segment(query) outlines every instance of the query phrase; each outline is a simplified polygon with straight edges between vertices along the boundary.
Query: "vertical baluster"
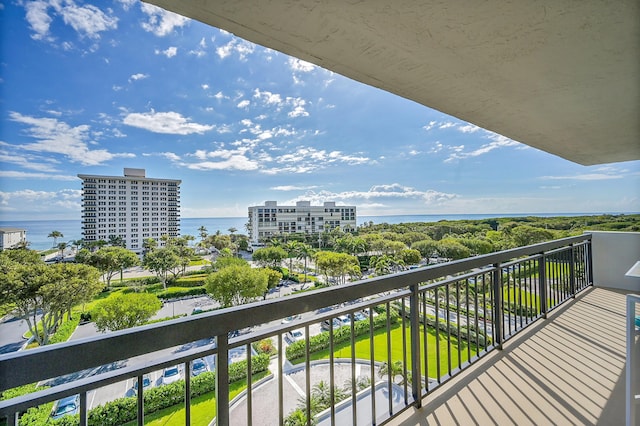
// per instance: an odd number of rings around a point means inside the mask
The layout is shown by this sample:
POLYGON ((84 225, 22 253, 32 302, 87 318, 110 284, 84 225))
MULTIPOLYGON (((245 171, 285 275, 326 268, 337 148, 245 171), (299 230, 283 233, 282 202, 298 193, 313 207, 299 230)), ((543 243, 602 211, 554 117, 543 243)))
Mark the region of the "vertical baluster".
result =
POLYGON ((216 368, 215 383, 216 381, 216 398, 217 410, 216 423, 217 425, 228 426, 230 421, 229 414, 229 364, 228 359, 229 355, 228 338, 228 334, 217 335, 216 339, 217 343, 216 368))
MULTIPOLYGON (((387 361, 388 378, 387 382, 389 395, 388 402, 388 412, 391 417, 393 413, 392 405, 393 401, 392 395, 393 391, 392 381, 393 377, 392 371, 393 367, 391 348, 391 307, 390 302, 386 302, 386 339, 387 361)), ((375 399, 375 392, 374 394, 373 394, 375 399)))
MULTIPOLYGON (((330 321, 329 336, 329 357, 330 393, 330 399, 331 403, 330 410, 330 415, 331 425, 335 426, 335 393, 334 388, 335 384, 334 349, 334 334, 333 321, 330 321)), ((351 326, 353 332, 353 320, 351 326)))
POLYGON ((370 330, 369 331, 370 360, 370 372, 371 390, 370 394, 374 397, 371 398, 371 413, 372 423, 375 423, 376 417, 376 409, 375 386, 375 354, 374 337, 373 308, 372 306, 370 309, 369 326, 370 330))
POLYGON ((310 362, 310 350, 309 337, 309 326, 305 324, 305 374, 306 384, 305 388, 306 398, 306 407, 307 423, 310 424, 312 416, 311 411, 311 378, 310 371, 311 367, 310 362))
POLYGON ((502 272, 500 264, 494 264, 494 267, 492 281, 493 282, 492 293, 493 298, 492 303, 494 343, 498 349, 502 349, 503 337, 503 322, 504 320, 502 298, 503 298, 502 287, 502 272))
POLYGON ((190 411, 191 399, 191 366, 190 361, 186 361, 184 365, 185 387, 185 425, 190 425, 191 423, 190 411))
POLYGON ((251 344, 247 342, 245 349, 247 356, 247 388, 246 392, 247 404, 247 425, 250 426, 252 425, 252 373, 253 368, 252 365, 252 361, 251 344))
POLYGON ((144 379, 143 375, 138 375, 136 379, 137 381, 137 422, 139 426, 144 425, 144 379))
POLYGON ((79 395, 80 408, 79 412, 80 422, 80 426, 87 426, 88 415, 87 404, 87 393, 82 391, 79 395))
POLYGON ((277 337, 278 355, 277 353, 278 363, 278 404, 279 422, 279 426, 283 426, 284 420, 283 393, 283 374, 284 376, 283 367, 283 357, 284 349, 282 333, 278 333, 277 337))

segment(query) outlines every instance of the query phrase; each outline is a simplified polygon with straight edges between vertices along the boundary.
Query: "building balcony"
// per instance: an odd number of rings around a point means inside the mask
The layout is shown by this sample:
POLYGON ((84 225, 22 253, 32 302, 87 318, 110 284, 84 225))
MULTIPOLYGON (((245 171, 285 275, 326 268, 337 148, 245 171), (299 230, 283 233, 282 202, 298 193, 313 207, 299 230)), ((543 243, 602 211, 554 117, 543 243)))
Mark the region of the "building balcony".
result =
MULTIPOLYGON (((56 386, 1 402, 0 412, 12 425, 26 408, 78 394, 80 424, 97 424, 90 411, 105 389, 130 389, 134 381, 177 364, 183 378, 184 424, 208 424, 214 417, 218 425, 280 424, 298 405, 305 416, 313 415, 317 424, 381 424, 402 425, 447 424, 624 424, 627 417, 633 423, 638 399, 625 411, 625 397, 640 393, 637 372, 626 373, 627 351, 640 345, 633 323, 636 298, 624 294, 640 290, 638 279, 624 275, 640 257, 640 234, 636 233, 594 233, 426 267, 286 297, 267 300, 88 338, 0 356, 0 390, 56 378, 56 386), (215 409, 204 423, 192 422, 192 359, 211 359, 215 370, 215 409), (232 383, 232 376, 243 370, 245 378, 260 360, 252 344, 269 338, 278 350, 261 376, 232 383), (344 388, 344 398, 319 413, 312 412, 311 396, 322 380, 329 389, 344 388), (245 388, 239 395, 232 394, 229 386, 245 388), (244 353, 245 363, 233 365, 244 353)), ((144 425, 144 388, 128 399, 138 408, 130 420, 144 425)))

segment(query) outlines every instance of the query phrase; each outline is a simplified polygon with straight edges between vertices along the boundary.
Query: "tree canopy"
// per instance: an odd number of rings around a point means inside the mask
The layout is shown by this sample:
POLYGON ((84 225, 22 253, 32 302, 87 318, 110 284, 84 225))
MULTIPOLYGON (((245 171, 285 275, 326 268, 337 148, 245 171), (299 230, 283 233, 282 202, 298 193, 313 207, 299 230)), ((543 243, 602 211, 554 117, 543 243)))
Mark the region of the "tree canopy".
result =
POLYGON ((264 295, 268 287, 269 277, 268 273, 261 269, 253 268, 247 265, 230 265, 219 270, 207 276, 205 283, 207 291, 212 298, 217 301, 223 307, 227 307, 234 306, 250 302, 264 295))
POLYGON ((117 246, 105 246, 94 252, 84 249, 80 250, 76 256, 76 261, 90 265, 95 267, 102 272, 107 286, 110 287, 112 278, 115 274, 127 268, 140 264, 138 257, 135 253, 123 247, 117 246))
POLYGON ((61 322, 65 313, 70 315, 72 306, 89 301, 100 291, 103 286, 99 279, 100 274, 98 270, 90 266, 79 264, 60 264, 46 265, 35 252, 24 250, 0 251, 0 295, 5 303, 11 303, 16 313, 26 321, 27 325, 35 340, 41 345, 49 344, 49 338, 61 322))
POLYGON ((107 330, 114 331, 142 325, 150 319, 161 307, 161 302, 155 295, 148 293, 129 293, 127 294, 117 293, 98 303, 92 312, 92 316, 98 329, 102 332, 107 330))

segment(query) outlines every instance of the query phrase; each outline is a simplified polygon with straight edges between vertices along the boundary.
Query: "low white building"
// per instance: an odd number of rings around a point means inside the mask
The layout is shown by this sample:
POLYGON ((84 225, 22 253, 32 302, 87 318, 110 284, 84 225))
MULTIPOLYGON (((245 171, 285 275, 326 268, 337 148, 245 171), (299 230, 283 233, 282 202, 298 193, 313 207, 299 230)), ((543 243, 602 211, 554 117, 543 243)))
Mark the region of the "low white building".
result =
POLYGON ((0 251, 7 249, 17 248, 26 244, 26 235, 27 231, 25 229, 15 228, 0 228, 0 251))
POLYGON ((312 206, 310 201, 298 201, 295 206, 278 206, 276 201, 268 201, 262 206, 252 206, 248 208, 249 221, 248 226, 249 237, 252 244, 255 245, 277 235, 288 234, 318 234, 336 228, 348 231, 356 228, 356 206, 336 206, 335 202, 326 202, 320 206, 312 206))

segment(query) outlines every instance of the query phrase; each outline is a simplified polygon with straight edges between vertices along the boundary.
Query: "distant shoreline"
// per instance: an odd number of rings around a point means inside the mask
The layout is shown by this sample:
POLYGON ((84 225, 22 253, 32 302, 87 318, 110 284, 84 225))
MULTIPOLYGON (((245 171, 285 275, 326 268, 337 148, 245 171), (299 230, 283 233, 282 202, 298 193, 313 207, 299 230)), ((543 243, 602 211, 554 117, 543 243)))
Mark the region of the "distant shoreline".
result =
MULTIPOLYGON (((581 217, 605 215, 631 215, 640 213, 624 212, 610 213, 513 213, 509 214, 491 213, 457 214, 431 214, 409 215, 362 215, 357 217, 358 226, 371 222, 378 224, 386 223, 391 224, 423 222, 437 222, 445 220, 455 221, 460 220, 483 220, 503 218, 540 217, 581 217)), ((0 227, 22 228, 27 230, 27 240, 30 244, 30 248, 36 250, 44 250, 53 247, 53 239, 46 237, 54 230, 59 231, 65 236, 57 242, 67 242, 82 239, 80 219, 66 219, 64 220, 33 220, 11 221, 0 221, 0 227)), ((181 235, 199 236, 199 227, 204 226, 209 234, 219 231, 226 234, 230 228, 235 228, 238 234, 246 234, 245 225, 248 221, 247 217, 212 217, 208 218, 181 218, 181 235)))

